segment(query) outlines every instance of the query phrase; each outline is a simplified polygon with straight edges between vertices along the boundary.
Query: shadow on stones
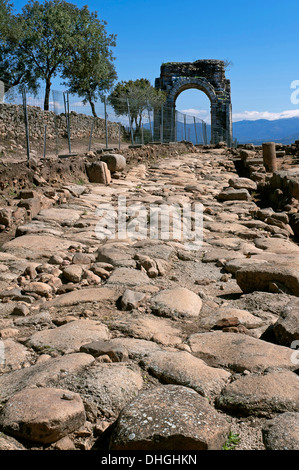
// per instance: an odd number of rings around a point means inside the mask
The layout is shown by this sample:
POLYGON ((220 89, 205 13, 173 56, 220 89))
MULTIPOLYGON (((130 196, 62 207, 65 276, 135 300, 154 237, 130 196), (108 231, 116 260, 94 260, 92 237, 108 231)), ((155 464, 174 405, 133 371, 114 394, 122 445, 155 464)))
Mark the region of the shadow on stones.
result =
POLYGON ((224 294, 219 295, 217 296, 221 299, 228 300, 239 300, 243 294, 243 291, 242 293, 238 293, 224 294))
POLYGON ((108 451, 111 438, 113 432, 116 427, 117 421, 115 421, 112 425, 107 428, 103 433, 95 442, 90 450, 101 451, 108 451))

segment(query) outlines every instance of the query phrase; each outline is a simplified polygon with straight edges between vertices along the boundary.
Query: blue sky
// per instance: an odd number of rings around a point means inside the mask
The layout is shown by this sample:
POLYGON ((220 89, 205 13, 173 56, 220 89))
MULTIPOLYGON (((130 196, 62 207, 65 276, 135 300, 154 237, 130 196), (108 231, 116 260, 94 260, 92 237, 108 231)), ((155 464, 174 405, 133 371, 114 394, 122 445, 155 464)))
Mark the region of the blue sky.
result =
MULTIPOLYGON (((107 21, 106 31, 117 35, 117 45, 114 51, 118 80, 126 80, 144 77, 149 79, 153 85, 156 77, 160 76, 160 67, 163 62, 180 61, 193 61, 201 59, 231 60, 233 64, 226 76, 231 80, 233 117, 234 121, 244 119, 273 119, 281 117, 299 116, 299 105, 291 103, 291 83, 299 78, 299 2, 291 0, 281 2, 266 0, 252 0, 248 2, 233 0, 222 1, 178 0, 113 0, 99 1, 91 0, 81 1, 70 2, 79 6, 88 5, 90 11, 97 11, 99 18, 107 21)), ((196 90, 187 90, 180 95, 176 104, 178 110, 185 111, 203 118, 209 115, 209 102, 204 94, 196 90)), ((16 10, 19 10, 28 2, 21 0, 12 1, 16 10)), ((59 88, 59 79, 52 84, 59 88)))

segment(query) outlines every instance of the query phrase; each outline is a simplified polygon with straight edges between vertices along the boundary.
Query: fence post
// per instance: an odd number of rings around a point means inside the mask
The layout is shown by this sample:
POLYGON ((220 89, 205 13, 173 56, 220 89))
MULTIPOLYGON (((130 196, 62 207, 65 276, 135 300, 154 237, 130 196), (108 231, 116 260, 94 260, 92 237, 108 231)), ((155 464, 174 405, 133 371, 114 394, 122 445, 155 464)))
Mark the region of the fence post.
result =
POLYGON ((95 117, 94 117, 92 121, 90 135, 89 142, 88 151, 92 150, 91 149, 92 137, 94 125, 95 117))
POLYGON ((29 162, 30 158, 30 151, 29 132, 28 118, 27 109, 26 92, 25 87, 23 88, 22 89, 23 107, 24 113, 24 117, 26 136, 27 154, 27 162, 29 162))
POLYGON ((153 135, 151 122, 150 115, 149 107, 149 103, 147 100, 147 104, 148 118, 150 130, 151 136, 153 141, 153 135))
POLYGON ((56 144, 56 155, 58 156, 59 151, 58 146, 58 133, 57 116, 57 107, 55 97, 55 93, 53 89, 52 94, 53 101, 54 107, 54 124, 55 128, 56 144))
POLYGON ((204 123, 204 130, 205 142, 206 146, 208 143, 207 136, 207 132, 206 123, 204 123))
POLYGON ((119 151, 121 147, 121 124, 119 121, 119 151))
POLYGON ((130 110, 129 100, 127 97, 127 105, 128 109, 129 123, 130 127, 131 139, 132 145, 134 145, 134 138, 133 134, 132 123, 131 119, 130 110))
POLYGON ((163 143, 164 125, 163 127, 164 121, 164 117, 163 108, 163 104, 161 107, 161 120, 160 133, 160 137, 161 143, 163 143))
POLYGON ((65 92, 63 93, 64 103, 65 112, 67 131, 68 139, 69 153, 71 153, 71 147, 70 135, 70 131, 69 112, 69 99, 67 91, 65 94, 65 92))
POLYGON ((207 139, 206 128, 206 124, 203 120, 202 122, 202 126, 203 140, 203 144, 206 145, 207 145, 207 139))
POLYGON ((108 147, 108 129, 107 114, 107 110, 106 95, 104 98, 104 106, 105 122, 105 132, 106 146, 106 150, 108 147))
POLYGON ((198 143, 197 132, 196 123, 196 119, 194 115, 194 124, 195 132, 196 146, 198 143))
POLYGON ((0 80, 0 103, 3 103, 4 101, 5 87, 4 82, 0 80))
POLYGON ((184 140, 186 141, 187 140, 186 129, 186 116, 184 113, 184 140))
POLYGON ((47 129, 47 125, 45 125, 44 128, 44 147, 43 158, 46 158, 46 141, 47 129))

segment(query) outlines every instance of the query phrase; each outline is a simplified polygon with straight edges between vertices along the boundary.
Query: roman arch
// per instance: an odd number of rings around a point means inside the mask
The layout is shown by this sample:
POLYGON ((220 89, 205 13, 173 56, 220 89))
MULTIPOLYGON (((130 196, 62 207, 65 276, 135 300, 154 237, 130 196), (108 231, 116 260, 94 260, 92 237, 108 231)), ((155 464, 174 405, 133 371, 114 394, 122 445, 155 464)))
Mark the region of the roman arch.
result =
POLYGON ((155 111, 154 120, 154 140, 160 140, 162 131, 163 137, 163 142, 169 142, 175 140, 174 132, 175 126, 175 102, 180 93, 187 89, 194 88, 204 92, 209 98, 211 105, 211 144, 216 144, 222 141, 226 142, 228 146, 232 146, 232 119, 231 96, 230 81, 225 78, 225 65, 223 61, 213 60, 199 60, 192 63, 188 62, 175 62, 162 64, 160 77, 155 80, 155 87, 166 92, 167 97, 163 109, 155 111))

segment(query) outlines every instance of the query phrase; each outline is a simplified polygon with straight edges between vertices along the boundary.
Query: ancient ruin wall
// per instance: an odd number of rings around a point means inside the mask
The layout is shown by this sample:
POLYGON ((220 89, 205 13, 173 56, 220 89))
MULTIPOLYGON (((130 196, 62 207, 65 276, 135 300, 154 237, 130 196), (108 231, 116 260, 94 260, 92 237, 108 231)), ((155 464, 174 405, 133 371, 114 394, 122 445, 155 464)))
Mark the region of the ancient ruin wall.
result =
MULTIPOLYGON (((67 137, 66 119, 64 114, 57 115, 53 112, 49 111, 44 111, 38 107, 28 106, 28 117, 30 138, 37 140, 44 138, 45 125, 47 125, 47 138, 52 139, 56 139, 56 133, 55 126, 57 126, 58 137, 67 137)), ((25 136, 24 114, 22 105, 6 104, 0 103, 0 140, 15 139, 19 137, 25 136)), ((89 137, 93 120, 92 116, 70 112, 70 118, 71 138, 80 138, 89 137)), ((101 118, 95 118, 93 136, 99 138, 105 138, 105 121, 101 118)), ((108 129, 109 139, 117 141, 119 133, 119 127, 118 123, 108 122, 108 129)))

